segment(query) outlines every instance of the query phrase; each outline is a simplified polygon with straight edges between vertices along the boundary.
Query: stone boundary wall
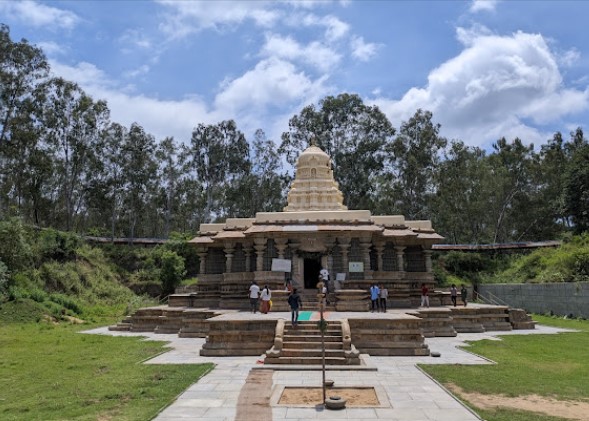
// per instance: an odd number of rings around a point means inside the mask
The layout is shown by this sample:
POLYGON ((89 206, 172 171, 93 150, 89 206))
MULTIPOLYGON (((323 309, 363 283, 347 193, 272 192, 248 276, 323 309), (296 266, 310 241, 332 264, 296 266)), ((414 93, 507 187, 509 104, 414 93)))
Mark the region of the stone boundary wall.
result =
POLYGON ((522 284, 489 284, 479 285, 479 292, 483 297, 492 299, 496 297, 511 307, 522 308, 529 312, 542 314, 551 312, 557 315, 568 315, 572 314, 575 317, 580 317, 589 318, 589 282, 572 282, 566 283, 522 284))

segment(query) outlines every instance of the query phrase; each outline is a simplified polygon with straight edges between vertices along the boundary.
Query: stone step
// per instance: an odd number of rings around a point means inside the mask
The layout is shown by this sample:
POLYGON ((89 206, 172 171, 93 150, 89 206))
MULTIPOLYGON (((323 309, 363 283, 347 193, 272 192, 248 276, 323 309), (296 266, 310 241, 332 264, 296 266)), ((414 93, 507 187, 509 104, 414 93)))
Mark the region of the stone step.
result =
MULTIPOLYGON (((290 326, 285 326, 284 333, 285 334, 296 336, 311 335, 320 335, 321 333, 317 327, 313 328, 306 328, 300 327, 294 328, 290 326)), ((341 335, 341 328, 337 329, 329 328, 324 331, 324 336, 336 336, 341 335)))
MULTIPOLYGON (((308 342, 321 342, 321 334, 307 335, 286 335, 286 333, 283 337, 283 342, 291 342, 291 341, 295 342, 299 341, 308 342)), ((342 338, 341 333, 340 335, 324 336, 324 342, 342 342, 342 338)))
MULTIPOLYGON (((314 357, 321 358, 322 352, 321 348, 317 349, 301 349, 283 348, 280 355, 282 357, 290 357, 295 358, 299 357, 310 358, 314 357)), ((326 358, 340 357, 345 358, 345 355, 343 349, 338 350, 330 349, 326 349, 325 352, 326 358)))
MULTIPOLYGON (((314 342, 306 341, 289 341, 287 342, 283 342, 283 347, 291 349, 321 349, 321 341, 314 342)), ((331 342, 325 341, 325 345, 326 349, 343 349, 343 342, 331 342)))
POLYGON ((132 326, 130 323, 118 323, 118 324, 114 326, 111 326, 107 329, 110 331, 130 331, 132 326))
MULTIPOLYGON (((322 365, 322 357, 309 357, 305 358, 301 357, 266 357, 264 364, 279 364, 302 365, 322 365)), ((360 359, 353 360, 349 360, 343 357, 325 357, 325 365, 360 365, 360 359)))

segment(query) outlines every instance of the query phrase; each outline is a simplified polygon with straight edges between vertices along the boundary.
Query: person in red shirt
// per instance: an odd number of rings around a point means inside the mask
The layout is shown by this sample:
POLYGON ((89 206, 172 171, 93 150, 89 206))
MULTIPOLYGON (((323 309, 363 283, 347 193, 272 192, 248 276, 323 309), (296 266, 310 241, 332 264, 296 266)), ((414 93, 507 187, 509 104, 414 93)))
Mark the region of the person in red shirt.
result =
POLYGON ((421 292, 421 307, 429 307, 429 298, 428 293, 429 295, 429 290, 426 284, 422 283, 421 292))

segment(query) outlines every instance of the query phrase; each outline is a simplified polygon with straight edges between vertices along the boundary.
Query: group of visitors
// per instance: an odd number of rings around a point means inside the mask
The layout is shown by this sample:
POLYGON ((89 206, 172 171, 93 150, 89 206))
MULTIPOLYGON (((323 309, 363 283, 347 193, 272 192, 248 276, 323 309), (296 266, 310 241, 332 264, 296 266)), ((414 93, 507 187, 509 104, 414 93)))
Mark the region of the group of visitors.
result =
MULTIPOLYGON (((262 290, 258 285, 257 282, 253 281, 249 289, 250 308, 251 312, 255 314, 258 310, 258 306, 261 313, 266 314, 271 310, 272 304, 271 300, 272 296, 270 289, 266 284, 262 290)), ((297 289, 292 287, 292 283, 289 278, 286 282, 286 290, 289 291, 288 302, 291 309, 291 320, 293 327, 296 327, 298 323, 299 311, 302 306, 302 301, 297 291, 297 289)))
POLYGON ((272 304, 271 297, 272 297, 270 289, 266 284, 262 291, 255 281, 250 285, 249 292, 250 306, 250 310, 255 314, 258 310, 258 306, 261 313, 266 314, 270 311, 272 304))
POLYGON ((382 284, 379 286, 375 283, 370 287, 371 307, 371 311, 374 312, 386 312, 387 310, 388 289, 382 284))
MULTIPOLYGON (((451 299, 454 307, 458 306, 457 305, 457 297, 458 293, 457 288, 455 284, 452 284, 450 289, 451 295, 451 299)), ((465 307, 467 306, 467 291, 466 287, 462 284, 460 292, 462 302, 465 307)))
MULTIPOLYGON (((429 307, 429 289, 426 284, 423 283, 421 289, 421 307, 429 307)), ((455 308, 457 305, 457 301, 458 291, 456 285, 452 283, 450 290, 451 296, 451 300, 455 308)), ((467 304, 467 291, 466 286, 462 285, 460 292, 462 302, 465 307, 467 304)))

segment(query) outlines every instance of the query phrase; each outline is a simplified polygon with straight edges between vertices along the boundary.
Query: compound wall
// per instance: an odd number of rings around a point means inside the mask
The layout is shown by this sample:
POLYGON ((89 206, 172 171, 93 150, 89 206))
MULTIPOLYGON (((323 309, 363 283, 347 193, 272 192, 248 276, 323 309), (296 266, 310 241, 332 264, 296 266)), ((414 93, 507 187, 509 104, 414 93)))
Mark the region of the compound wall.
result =
POLYGON ((568 315, 572 314, 575 317, 580 317, 589 318, 589 283, 585 282, 572 283, 521 284, 495 284, 479 285, 479 292, 483 297, 492 299, 496 297, 502 302, 516 308, 522 308, 529 312, 542 314, 551 312, 558 315, 568 315))

